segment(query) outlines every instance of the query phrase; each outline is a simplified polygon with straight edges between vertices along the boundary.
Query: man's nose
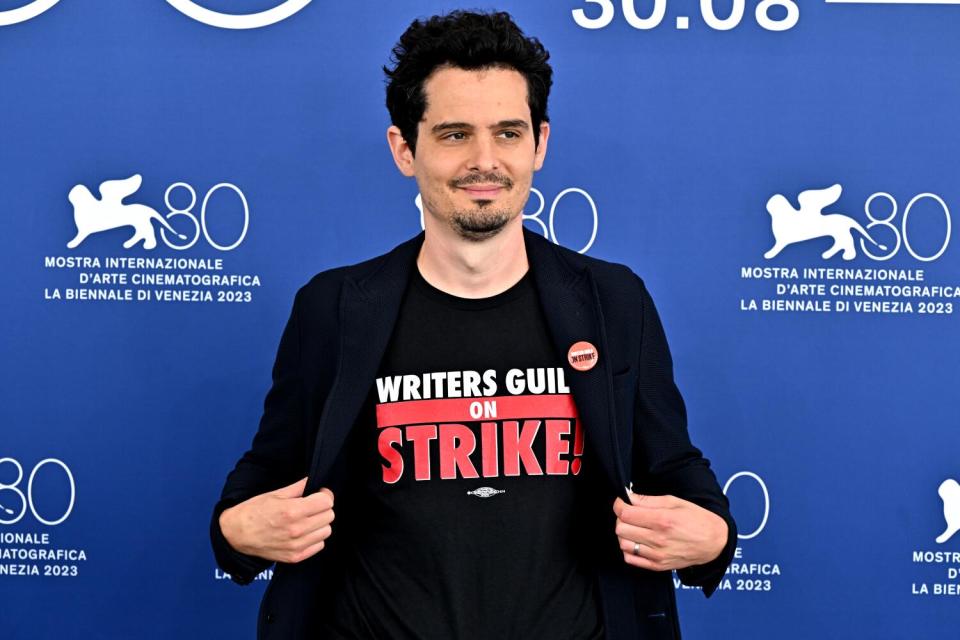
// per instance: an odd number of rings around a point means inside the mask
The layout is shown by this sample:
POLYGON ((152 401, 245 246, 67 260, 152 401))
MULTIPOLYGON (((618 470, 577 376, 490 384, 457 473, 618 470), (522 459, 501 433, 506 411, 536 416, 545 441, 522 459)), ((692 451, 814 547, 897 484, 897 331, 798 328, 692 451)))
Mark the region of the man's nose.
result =
POLYGON ((487 136, 476 136, 470 149, 470 156, 468 160, 468 168, 472 171, 490 172, 499 169, 496 144, 494 138, 487 136))

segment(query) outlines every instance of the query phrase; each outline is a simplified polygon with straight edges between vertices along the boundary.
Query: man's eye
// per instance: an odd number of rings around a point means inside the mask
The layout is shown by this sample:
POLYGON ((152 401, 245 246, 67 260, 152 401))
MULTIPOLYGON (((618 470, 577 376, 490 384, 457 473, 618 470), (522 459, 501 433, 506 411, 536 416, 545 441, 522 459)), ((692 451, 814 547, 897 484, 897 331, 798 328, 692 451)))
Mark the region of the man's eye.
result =
POLYGON ((443 137, 446 139, 460 140, 464 139, 464 138, 466 134, 462 132, 453 132, 443 137), (456 136, 461 136, 459 137, 454 137, 456 136))
POLYGON ((520 137, 519 133, 515 131, 504 131, 500 133, 506 135, 508 139, 515 139, 520 137))

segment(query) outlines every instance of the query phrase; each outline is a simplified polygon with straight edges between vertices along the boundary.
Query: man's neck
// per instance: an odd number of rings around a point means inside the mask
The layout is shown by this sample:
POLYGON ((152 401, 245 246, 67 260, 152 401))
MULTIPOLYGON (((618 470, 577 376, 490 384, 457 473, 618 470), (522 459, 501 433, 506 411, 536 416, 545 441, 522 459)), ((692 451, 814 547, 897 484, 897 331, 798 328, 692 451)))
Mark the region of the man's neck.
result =
POLYGON ((522 220, 519 215, 507 224, 497 235, 479 242, 470 241, 457 236, 451 229, 449 233, 440 232, 428 223, 423 244, 417 259, 417 267, 426 281, 435 287, 452 295, 467 298, 480 298, 493 296, 507 289, 521 279, 529 267, 524 244, 522 220))

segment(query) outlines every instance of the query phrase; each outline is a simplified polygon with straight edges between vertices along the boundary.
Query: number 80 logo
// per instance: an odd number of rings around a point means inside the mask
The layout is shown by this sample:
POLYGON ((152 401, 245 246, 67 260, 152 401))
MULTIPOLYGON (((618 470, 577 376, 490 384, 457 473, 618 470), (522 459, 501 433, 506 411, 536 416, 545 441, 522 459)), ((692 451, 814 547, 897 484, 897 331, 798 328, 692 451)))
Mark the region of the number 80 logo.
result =
POLYGON ((60 524, 68 518, 75 504, 76 490, 75 482, 72 473, 66 464, 56 458, 47 458, 37 463, 31 472, 28 480, 26 494, 18 488, 24 476, 24 472, 20 463, 11 457, 0 458, 0 466, 7 464, 13 464, 17 471, 16 479, 10 484, 0 482, 0 525, 10 525, 19 522, 29 509, 36 519, 43 524, 50 526, 55 526, 60 524), (55 465, 62 468, 69 480, 70 494, 69 504, 62 516, 54 520, 49 520, 40 515, 36 507, 33 494, 33 484, 36 477, 41 468, 49 464, 55 465), (19 502, 19 512, 9 508, 5 497, 10 493, 14 494, 19 502))

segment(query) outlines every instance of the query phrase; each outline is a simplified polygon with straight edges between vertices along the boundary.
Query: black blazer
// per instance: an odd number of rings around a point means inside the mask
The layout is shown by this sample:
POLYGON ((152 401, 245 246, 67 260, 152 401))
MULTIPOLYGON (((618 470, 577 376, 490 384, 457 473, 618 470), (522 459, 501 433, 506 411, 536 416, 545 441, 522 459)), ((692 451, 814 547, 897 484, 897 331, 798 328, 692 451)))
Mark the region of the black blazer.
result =
MULTIPOLYGON (((709 463, 689 440, 684 403, 674 383, 671 358, 659 317, 642 281, 628 267, 579 254, 559 246, 524 228, 527 256, 556 351, 564 357, 571 344, 584 339, 597 346, 599 362, 585 373, 568 368, 566 377, 577 406, 589 446, 602 468, 606 495, 598 497, 597 576, 607 640, 678 639, 680 635, 671 572, 651 572, 625 564, 616 541, 612 504, 617 494, 625 499, 630 482, 637 493, 676 495, 721 515, 730 527, 726 546, 715 561, 676 572, 685 584, 702 586, 707 597, 715 590, 736 550, 736 527, 709 463)), ((211 537, 217 562, 237 583, 246 584, 272 563, 236 552, 224 539, 217 520, 224 509, 261 493, 274 490, 308 475, 306 495, 328 485, 336 493, 344 478, 340 450, 358 414, 391 335, 402 297, 424 237, 423 232, 387 253, 358 264, 320 272, 297 292, 279 347, 259 429, 250 448, 229 475, 211 521, 211 537)), ((319 639, 317 628, 340 557, 336 523, 323 551, 300 564, 278 564, 260 605, 258 639, 319 639)))

